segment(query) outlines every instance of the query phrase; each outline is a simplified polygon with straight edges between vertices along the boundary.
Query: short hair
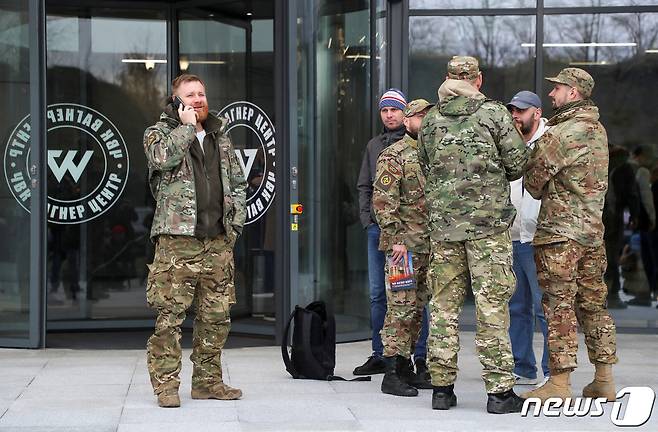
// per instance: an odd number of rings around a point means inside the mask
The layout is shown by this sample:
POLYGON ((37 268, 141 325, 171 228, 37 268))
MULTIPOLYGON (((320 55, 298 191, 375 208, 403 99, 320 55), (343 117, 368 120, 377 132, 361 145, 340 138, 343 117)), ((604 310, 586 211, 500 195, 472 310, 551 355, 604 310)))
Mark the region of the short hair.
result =
POLYGON ((192 74, 182 74, 174 79, 172 82, 172 95, 176 91, 181 84, 189 82, 200 82, 206 88, 205 82, 201 78, 196 75, 192 74))

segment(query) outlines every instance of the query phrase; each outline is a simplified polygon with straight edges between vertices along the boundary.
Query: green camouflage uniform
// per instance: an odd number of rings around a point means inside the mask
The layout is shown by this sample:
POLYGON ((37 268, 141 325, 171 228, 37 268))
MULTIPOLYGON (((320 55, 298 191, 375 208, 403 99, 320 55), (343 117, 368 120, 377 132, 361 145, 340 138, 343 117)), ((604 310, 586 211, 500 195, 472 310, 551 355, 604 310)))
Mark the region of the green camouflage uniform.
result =
POLYGON ((246 185, 244 174, 225 129, 227 122, 210 114, 204 126, 207 133, 205 140, 210 140, 219 150, 220 169, 219 173, 223 191, 222 233, 214 238, 197 238, 194 233, 197 222, 195 181, 189 147, 197 141, 193 125, 181 125, 170 104, 156 124, 144 132, 144 147, 149 169, 149 179, 156 206, 151 235, 156 243, 154 263, 150 264, 147 286, 147 300, 149 305, 158 311, 155 329, 147 344, 147 364, 155 394, 173 388, 177 389, 180 383, 179 374, 181 366, 180 326, 185 318, 185 312, 195 300, 196 306, 192 360, 194 366, 192 382, 194 388, 205 388, 222 381, 221 352, 230 328, 229 307, 235 302, 233 246, 242 229, 245 219, 245 205, 246 185))
MULTIPOLYGON (((598 108, 588 99, 567 104, 559 108, 547 124, 552 127, 537 143, 529 161, 525 178, 525 187, 533 197, 542 201, 534 243, 539 283, 544 293, 542 303, 548 324, 549 367, 553 373, 573 370, 577 365, 577 321, 583 330, 590 361, 608 364, 616 363, 616 333, 615 326, 605 306, 607 291, 603 278, 606 266, 606 259, 603 235, 602 211, 608 182, 608 147, 606 131, 599 121, 598 108)), ((549 81, 561 83, 577 88, 583 97, 588 98, 594 85, 592 77, 581 69, 567 68, 549 81)))
MULTIPOLYGON (((429 300, 430 293, 427 283, 427 268, 429 260, 429 240, 424 188, 425 178, 420 169, 418 158, 416 140, 407 134, 403 139, 385 149, 379 156, 373 191, 373 207, 378 224, 381 229, 379 249, 390 255, 394 244, 404 244, 409 252, 413 252, 413 264, 417 287, 411 290, 391 291, 388 282, 386 291, 387 301, 387 309, 381 335, 384 348, 383 356, 392 357, 397 355, 410 358, 421 330, 424 307, 429 300)), ((389 277, 387 264, 385 278, 389 277)))
MULTIPOLYGON (((425 190, 430 216, 432 251, 428 278, 433 289, 430 303, 429 368, 434 386, 449 386, 456 380, 459 345, 458 320, 469 281, 475 297, 477 322, 476 345, 487 393, 499 393, 511 389, 515 382, 512 372, 514 364, 508 333, 509 321, 508 302, 515 288, 515 279, 512 269, 512 245, 508 229, 516 213, 510 200, 509 182, 522 176, 528 151, 507 110, 502 104, 489 100, 465 80, 449 79, 439 89, 440 104, 429 111, 423 122, 419 136, 419 156, 427 181, 425 190)), ((475 79, 479 71, 476 59, 469 57, 456 57, 448 65, 449 78, 475 79)))

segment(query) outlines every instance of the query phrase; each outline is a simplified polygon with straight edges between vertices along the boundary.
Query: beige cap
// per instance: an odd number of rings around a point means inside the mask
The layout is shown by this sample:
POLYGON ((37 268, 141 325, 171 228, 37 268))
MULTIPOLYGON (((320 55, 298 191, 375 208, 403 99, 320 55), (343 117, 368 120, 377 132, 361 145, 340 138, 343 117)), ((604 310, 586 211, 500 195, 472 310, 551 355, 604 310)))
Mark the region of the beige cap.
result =
POLYGON ((447 69, 448 78, 455 79, 466 79, 471 80, 477 78, 478 74, 480 73, 478 60, 474 57, 470 56, 455 56, 448 62, 447 69))
POLYGON ((418 113, 419 113, 431 107, 433 105, 424 99, 417 99, 412 101, 407 104, 404 110, 404 117, 411 117, 418 113))
POLYGON ((545 79, 550 82, 567 85, 576 88, 583 98, 590 98, 594 86, 594 80, 590 74, 584 70, 579 68, 565 68, 559 72, 557 76, 553 77, 546 77, 545 79))

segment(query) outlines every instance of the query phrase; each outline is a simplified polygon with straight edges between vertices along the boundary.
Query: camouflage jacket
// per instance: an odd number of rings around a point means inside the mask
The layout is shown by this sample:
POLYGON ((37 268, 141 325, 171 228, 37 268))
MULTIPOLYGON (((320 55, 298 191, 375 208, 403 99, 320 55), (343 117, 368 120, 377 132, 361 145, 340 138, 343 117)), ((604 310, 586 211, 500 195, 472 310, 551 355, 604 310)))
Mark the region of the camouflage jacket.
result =
POLYGON ((606 131, 599 121, 599 110, 591 101, 581 101, 562 106, 548 122, 551 129, 538 140, 527 167, 525 177, 525 187, 533 197, 542 201, 534 244, 543 244, 570 239, 586 246, 597 246, 602 244, 604 229, 602 221, 602 214, 608 179, 608 148, 606 131))
MULTIPOLYGON (((194 126, 181 124, 177 114, 169 104, 156 124, 146 129, 143 142, 149 170, 149 185, 156 202, 156 208, 151 230, 151 239, 161 234, 194 236, 197 221, 195 181, 190 151, 190 147, 196 139, 196 131, 194 126)), ((246 216, 246 179, 229 137, 225 130, 227 122, 209 113, 206 123, 206 133, 213 139, 219 150, 220 169, 223 192, 223 223, 226 234, 234 240, 242 231, 246 216)))
POLYGON ((529 152, 513 122, 510 114, 502 104, 485 98, 480 92, 471 97, 459 95, 446 97, 426 115, 421 126, 418 143, 421 166, 427 179, 425 190, 430 217, 430 235, 433 241, 461 241, 482 238, 507 230, 513 221, 516 211, 511 202, 509 182, 521 177, 529 152))
POLYGON ((418 253, 430 253, 427 209, 425 205, 425 178, 419 166, 416 140, 407 134, 403 139, 385 149, 378 158, 375 180, 373 187, 373 199, 372 204, 377 222, 381 229, 379 248, 383 251, 391 250, 394 244, 404 244, 408 250, 418 253))

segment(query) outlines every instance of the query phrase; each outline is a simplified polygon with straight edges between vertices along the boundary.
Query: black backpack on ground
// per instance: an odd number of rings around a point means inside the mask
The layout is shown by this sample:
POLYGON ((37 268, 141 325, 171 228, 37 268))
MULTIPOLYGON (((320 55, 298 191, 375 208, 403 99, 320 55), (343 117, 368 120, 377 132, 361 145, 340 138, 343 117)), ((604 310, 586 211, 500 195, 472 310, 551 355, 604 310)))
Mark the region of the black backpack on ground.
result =
MULTIPOLYGON (((305 308, 296 305, 288 320, 281 344, 282 355, 286 369, 295 379, 338 380, 346 380, 341 377, 333 375, 335 366, 335 355, 336 335, 334 315, 323 301, 316 301, 311 303, 305 308), (291 353, 288 352, 288 343, 291 325, 294 321, 291 353)), ((360 377, 350 381, 370 381, 372 377, 360 377)))

